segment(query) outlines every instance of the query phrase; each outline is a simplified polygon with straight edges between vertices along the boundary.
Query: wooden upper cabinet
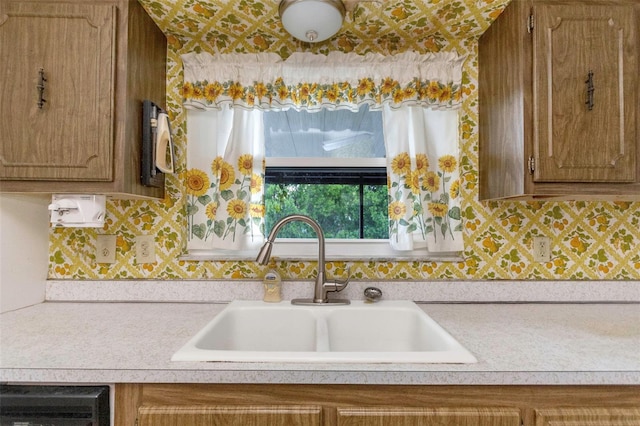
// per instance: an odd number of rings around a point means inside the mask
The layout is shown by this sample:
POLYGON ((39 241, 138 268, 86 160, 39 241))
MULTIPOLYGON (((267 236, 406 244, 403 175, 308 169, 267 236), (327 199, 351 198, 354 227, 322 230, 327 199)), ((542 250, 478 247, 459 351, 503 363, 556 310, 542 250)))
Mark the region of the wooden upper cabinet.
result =
POLYGON ((535 410, 535 426, 575 426, 579 425, 590 426, 636 426, 640 425, 640 409, 628 408, 553 408, 551 409, 539 409, 535 410))
POLYGON ((419 426, 423 425, 454 426, 521 426, 520 410, 513 408, 390 408, 367 407, 363 408, 337 408, 337 426, 419 426))
POLYGON ((535 107, 537 115, 534 138, 535 180, 551 182, 633 182, 636 178, 636 144, 634 110, 637 106, 633 95, 637 78, 636 58, 638 46, 635 41, 633 8, 629 7, 588 5, 581 3, 573 5, 542 4, 534 6, 534 69, 535 107))
POLYGON ((551 199, 640 200, 640 151, 638 77, 640 5, 636 0, 567 0, 563 1, 537 0, 513 0, 479 40, 479 199, 551 199))
POLYGON ((113 87, 115 60, 115 33, 116 9, 114 5, 97 5, 43 4, 4 2, 0 8, 0 55, 3 59, 0 76, 2 82, 0 110, 0 171, 2 177, 20 180, 111 180, 113 173, 112 155, 113 137, 113 87))
POLYGON ((137 0, 64 0, 1 0, 0 5, 0 127, 0 192, 101 193, 120 198, 159 198, 164 196, 164 188, 145 187, 141 183, 142 103, 146 98, 164 107, 166 92, 167 39, 137 0))

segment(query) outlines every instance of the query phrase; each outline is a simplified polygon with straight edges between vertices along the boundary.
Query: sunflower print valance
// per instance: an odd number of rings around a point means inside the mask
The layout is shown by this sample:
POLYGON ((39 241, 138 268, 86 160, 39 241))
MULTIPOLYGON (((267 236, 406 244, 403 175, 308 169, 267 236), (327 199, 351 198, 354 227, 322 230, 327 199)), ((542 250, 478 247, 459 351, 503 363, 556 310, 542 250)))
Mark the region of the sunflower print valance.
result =
POLYGON ((247 109, 282 110, 293 108, 297 110, 344 109, 356 110, 365 103, 372 109, 379 109, 385 104, 393 108, 418 105, 435 109, 458 109, 462 103, 462 65, 465 58, 454 52, 420 54, 412 52, 391 56, 376 54, 361 55, 332 52, 327 56, 308 53, 295 53, 285 61, 275 53, 211 55, 207 53, 191 53, 183 55, 184 81, 181 91, 185 107, 195 109, 220 109, 224 106, 247 109))

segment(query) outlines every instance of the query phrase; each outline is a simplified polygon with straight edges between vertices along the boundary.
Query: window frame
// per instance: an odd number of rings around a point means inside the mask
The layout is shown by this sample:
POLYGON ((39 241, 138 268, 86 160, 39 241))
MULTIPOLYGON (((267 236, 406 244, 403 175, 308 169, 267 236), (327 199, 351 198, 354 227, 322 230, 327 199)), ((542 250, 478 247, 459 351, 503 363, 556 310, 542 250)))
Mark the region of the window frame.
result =
MULTIPOLYGON (((392 249, 388 240, 364 240, 326 239, 325 244, 325 261, 421 261, 458 262, 464 260, 463 253, 455 252, 442 252, 436 253, 426 251, 426 247, 416 247, 411 251, 397 251, 392 249)), ((301 239, 277 238, 273 244, 272 259, 288 261, 313 261, 318 259, 317 239, 301 239)), ((180 257, 181 260, 196 261, 218 260, 223 261, 254 261, 257 255, 257 250, 231 251, 230 250, 191 250, 180 257)))

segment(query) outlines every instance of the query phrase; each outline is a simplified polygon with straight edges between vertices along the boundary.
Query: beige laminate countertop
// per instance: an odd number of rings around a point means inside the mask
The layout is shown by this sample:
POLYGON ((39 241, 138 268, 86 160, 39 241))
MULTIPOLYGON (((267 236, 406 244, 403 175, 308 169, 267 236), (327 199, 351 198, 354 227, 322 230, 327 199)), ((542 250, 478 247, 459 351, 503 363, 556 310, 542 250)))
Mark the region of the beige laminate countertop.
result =
POLYGON ((424 304, 420 306, 478 358, 478 363, 461 365, 449 364, 325 364, 172 362, 170 358, 188 339, 224 308, 224 304, 198 303, 77 303, 47 302, 0 315, 0 382, 126 383, 130 382, 182 383, 403 384, 640 384, 640 304, 424 304))

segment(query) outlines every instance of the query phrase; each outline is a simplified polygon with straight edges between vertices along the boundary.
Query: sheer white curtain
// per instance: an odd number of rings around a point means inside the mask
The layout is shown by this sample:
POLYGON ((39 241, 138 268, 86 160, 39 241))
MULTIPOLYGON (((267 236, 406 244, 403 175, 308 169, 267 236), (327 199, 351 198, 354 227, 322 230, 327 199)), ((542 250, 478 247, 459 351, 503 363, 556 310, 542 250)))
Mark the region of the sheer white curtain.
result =
POLYGON ((454 252, 463 250, 463 242, 459 190, 460 186, 459 175, 458 110, 433 110, 417 106, 404 106, 396 110, 385 105, 383 112, 383 125, 387 155, 387 171, 389 178, 389 219, 390 243, 394 249, 404 251, 425 248, 430 252, 454 252))
POLYGON ((257 248, 263 243, 264 225, 264 131, 262 111, 226 108, 218 110, 190 111, 187 115, 188 138, 186 184, 187 189, 188 250, 208 249, 247 250, 257 248))

